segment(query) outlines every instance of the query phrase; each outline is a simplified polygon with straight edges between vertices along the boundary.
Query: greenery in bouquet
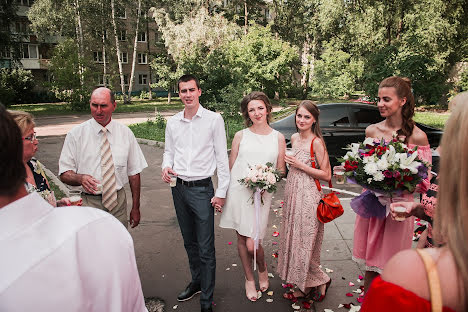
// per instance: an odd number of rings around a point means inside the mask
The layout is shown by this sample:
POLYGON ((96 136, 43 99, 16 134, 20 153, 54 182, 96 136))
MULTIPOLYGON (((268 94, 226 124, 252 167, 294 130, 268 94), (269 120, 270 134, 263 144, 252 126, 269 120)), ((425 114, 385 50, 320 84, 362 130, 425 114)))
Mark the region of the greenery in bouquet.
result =
POLYGON ((246 177, 238 180, 239 183, 254 191, 258 188, 259 189, 264 190, 270 193, 275 192, 277 187, 276 183, 281 180, 281 173, 276 169, 272 163, 269 162, 265 164, 258 164, 254 166, 249 166, 248 172, 246 177))
POLYGON ((418 158, 417 145, 413 150, 398 139, 395 132, 392 140, 387 143, 384 139, 380 140, 372 138, 367 138, 362 142, 350 144, 347 148, 349 150, 344 157, 338 159, 345 168, 345 175, 350 182, 356 183, 370 190, 391 195, 399 195, 406 192, 413 193, 420 182, 427 177, 430 166, 430 164, 418 158))

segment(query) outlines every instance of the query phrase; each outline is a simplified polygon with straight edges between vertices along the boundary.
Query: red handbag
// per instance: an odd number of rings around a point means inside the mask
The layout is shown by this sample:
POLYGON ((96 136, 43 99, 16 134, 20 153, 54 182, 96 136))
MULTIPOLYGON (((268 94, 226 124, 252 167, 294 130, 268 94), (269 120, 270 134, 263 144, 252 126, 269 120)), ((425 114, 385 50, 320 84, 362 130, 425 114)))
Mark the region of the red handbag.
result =
MULTIPOLYGON (((324 195, 321 199, 318 205, 317 210, 317 217, 319 221, 323 223, 327 223, 341 216, 344 212, 343 208, 337 196, 333 190, 329 193, 324 195)), ((315 162, 315 158, 313 150, 313 143, 316 138, 315 137, 312 141, 310 149, 312 167, 316 168, 315 162)), ((320 193, 321 189, 320 182, 314 178, 317 188, 320 193)), ((332 184, 330 179, 329 184, 330 189, 332 188, 332 184)))

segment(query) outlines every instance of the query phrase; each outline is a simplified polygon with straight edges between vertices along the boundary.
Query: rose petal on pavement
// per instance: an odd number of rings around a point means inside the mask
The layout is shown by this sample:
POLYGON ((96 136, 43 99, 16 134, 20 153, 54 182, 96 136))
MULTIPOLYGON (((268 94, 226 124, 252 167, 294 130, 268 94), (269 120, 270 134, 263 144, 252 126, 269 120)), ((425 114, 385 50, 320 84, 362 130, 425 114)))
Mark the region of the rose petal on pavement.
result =
POLYGON ((364 277, 361 275, 360 275, 357 277, 361 280, 363 280, 364 277))
POLYGON ((174 310, 178 308, 178 305, 174 305, 173 308, 174 310))
POLYGON ((330 268, 325 268, 326 273, 331 273, 334 271, 330 269, 328 269, 330 268))
POLYGON ((232 242, 228 242, 228 245, 232 245, 232 242))
POLYGON ((229 271, 230 270, 229 266, 227 269, 226 267, 226 271, 229 271))
POLYGON ((291 305, 294 310, 299 310, 301 307, 295 303, 294 303, 291 305))
POLYGON ((273 278, 274 278, 274 275, 272 273, 268 273, 268 277, 273 278))
POLYGON ((262 297, 262 293, 259 289, 259 291, 257 291, 257 299, 260 299, 262 297))
POLYGON ((272 236, 274 237, 278 237, 279 236, 279 232, 275 231, 272 236))
POLYGON ((339 308, 341 308, 345 306, 343 304, 339 304, 338 307, 339 308))
POLYGON ((277 242, 272 242, 272 245, 277 245, 279 243, 277 242))
POLYGON ((273 299, 269 298, 265 300, 267 301, 265 302, 269 302, 269 303, 273 302, 273 299))
POLYGON ((353 297, 353 294, 351 293, 346 293, 346 296, 349 297, 353 297))
POLYGON ((324 312, 335 312, 333 310, 329 309, 324 309, 324 312))
POLYGON ((272 296, 274 292, 272 291, 268 291, 267 294, 268 296, 272 296))
POLYGON ((303 302, 302 302, 304 310, 305 309, 310 309, 311 308, 311 304, 309 302, 305 301, 303 302))
POLYGON ((352 286, 350 287, 355 286, 355 284, 351 282, 349 282, 349 286, 352 286))
POLYGON ((276 229, 278 227, 275 225, 273 225, 272 228, 276 229))
POLYGON ((358 288, 359 289, 353 290, 354 293, 361 294, 362 292, 362 290, 358 288))
POLYGON ((358 297, 357 300, 360 304, 361 303, 364 301, 364 298, 360 297, 358 297))
POLYGON ((233 263, 232 265, 233 267, 237 267, 237 264, 233 263))

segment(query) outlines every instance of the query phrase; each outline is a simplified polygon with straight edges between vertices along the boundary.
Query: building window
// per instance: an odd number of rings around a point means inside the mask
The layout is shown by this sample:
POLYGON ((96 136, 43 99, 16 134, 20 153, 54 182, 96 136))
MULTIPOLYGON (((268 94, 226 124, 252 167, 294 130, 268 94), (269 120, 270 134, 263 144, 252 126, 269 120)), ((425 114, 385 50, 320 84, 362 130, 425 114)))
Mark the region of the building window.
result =
POLYGON ((104 75, 100 74, 98 78, 99 78, 98 85, 102 86, 107 85, 109 85, 109 77, 105 77, 104 79, 104 75))
POLYGON ((138 53, 138 59, 137 57, 138 63, 139 64, 147 64, 147 54, 145 53, 138 53))
POLYGON ((118 34, 118 40, 122 41, 126 41, 126 30, 120 30, 118 34))
POLYGON ((128 78, 128 74, 126 74, 122 77, 124 77, 124 85, 128 85, 129 84, 128 80, 129 82, 128 78))
POLYGON ((23 21, 19 22, 16 22, 15 25, 15 29, 16 33, 27 34, 29 31, 29 24, 27 22, 23 21))
POLYGON ((126 52, 121 52, 121 62, 125 64, 129 63, 128 62, 128 53, 126 52))
POLYGON ((147 75, 145 74, 139 74, 139 84, 142 85, 146 85, 147 83, 147 75))
POLYGON ((9 49, 5 47, 4 49, 0 50, 0 59, 10 59, 11 57, 11 53, 9 49))
POLYGON ((146 42, 147 40, 146 32, 139 32, 138 35, 138 42, 146 42))
POLYGON ((96 51, 98 52, 93 52, 94 62, 99 63, 104 63, 103 58, 103 53, 100 51, 96 51))
POLYGON ((29 59, 37 59, 39 58, 38 45, 28 44, 23 44, 22 58, 29 59))

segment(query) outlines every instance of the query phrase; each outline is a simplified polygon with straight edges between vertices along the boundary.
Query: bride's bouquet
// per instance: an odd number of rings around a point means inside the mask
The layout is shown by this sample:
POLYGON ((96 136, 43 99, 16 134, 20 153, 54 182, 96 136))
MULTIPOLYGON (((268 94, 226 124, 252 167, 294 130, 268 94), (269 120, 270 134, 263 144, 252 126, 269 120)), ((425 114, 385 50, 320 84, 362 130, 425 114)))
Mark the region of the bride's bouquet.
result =
POLYGON ((272 163, 269 162, 265 164, 258 164, 254 166, 249 166, 248 172, 246 177, 238 180, 239 183, 254 191, 258 190, 262 191, 266 191, 270 193, 275 192, 277 187, 276 183, 280 180, 280 172, 274 167, 272 163))
POLYGON ((338 159, 345 168, 345 175, 350 182, 358 184, 368 190, 356 198, 352 201, 351 206, 355 212, 364 217, 386 217, 388 210, 383 209, 379 209, 377 199, 383 196, 390 197, 390 201, 394 198, 402 195, 414 193, 418 184, 427 178, 430 164, 419 159, 417 148, 411 149, 405 144, 398 139, 395 132, 392 140, 388 142, 383 139, 379 140, 372 138, 366 138, 363 142, 350 144, 347 149, 349 150, 344 157, 338 159))

